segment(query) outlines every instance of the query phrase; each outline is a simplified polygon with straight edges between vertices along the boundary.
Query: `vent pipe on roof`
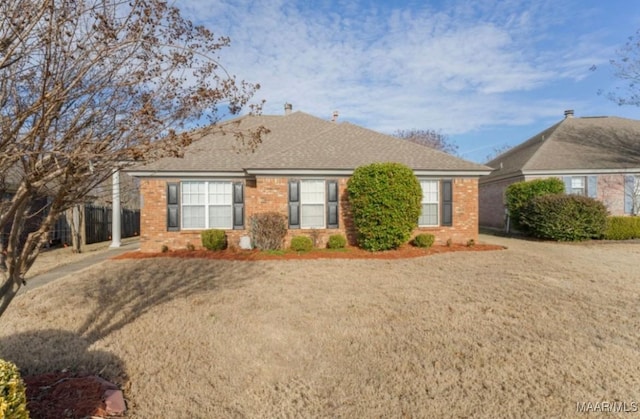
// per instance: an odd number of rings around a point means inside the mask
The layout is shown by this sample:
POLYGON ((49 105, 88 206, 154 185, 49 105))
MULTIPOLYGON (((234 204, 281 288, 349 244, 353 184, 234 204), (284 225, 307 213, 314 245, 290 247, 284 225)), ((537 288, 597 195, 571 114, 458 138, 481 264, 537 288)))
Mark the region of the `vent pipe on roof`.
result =
POLYGON ((565 110, 564 113, 565 119, 569 118, 573 118, 574 114, 574 110, 565 110))
POLYGON ((292 104, 288 103, 285 103, 284 108, 285 115, 290 115, 292 112, 292 104))
POLYGON ((336 122, 338 118, 339 114, 337 110, 335 111, 333 111, 332 120, 330 121, 335 122, 336 122))

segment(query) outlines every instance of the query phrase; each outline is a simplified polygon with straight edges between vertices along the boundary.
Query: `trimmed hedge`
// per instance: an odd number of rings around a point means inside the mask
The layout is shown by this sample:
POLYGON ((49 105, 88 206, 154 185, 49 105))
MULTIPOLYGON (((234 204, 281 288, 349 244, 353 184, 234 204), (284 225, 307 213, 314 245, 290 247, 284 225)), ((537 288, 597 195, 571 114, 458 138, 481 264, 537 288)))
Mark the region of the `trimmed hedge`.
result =
POLYGON ((202 246, 209 250, 216 251, 220 250, 224 250, 227 246, 227 238, 225 232, 222 230, 212 229, 207 230, 203 230, 201 233, 202 246))
POLYGON ((510 216, 511 221, 516 229, 526 231, 528 227, 520 222, 521 215, 521 211, 534 197, 552 194, 560 194, 564 192, 565 186, 561 179, 557 178, 547 178, 545 179, 536 179, 529 181, 525 181, 514 183, 508 186, 505 192, 506 205, 510 216))
POLYGON ((413 240, 413 245, 417 247, 425 248, 429 248, 430 247, 434 244, 435 240, 435 236, 431 234, 423 233, 421 233, 416 236, 413 240))
POLYGON ((521 211, 520 217, 522 223, 532 235, 542 238, 563 241, 577 241, 589 239, 601 239, 605 232, 608 212, 603 203, 592 198, 576 195, 552 194, 535 197, 521 211))
POLYGON ((0 359, 0 418, 25 419, 29 419, 29 413, 27 409, 26 389, 17 367, 12 362, 6 361, 0 359))
POLYGON ((416 226, 421 210, 421 203, 422 191, 418 180, 410 168, 398 163, 374 163, 369 165, 358 167, 354 172, 347 185, 351 209, 359 246, 366 250, 375 251, 394 249, 407 242, 416 226))
POLYGON ((330 236, 328 240, 327 247, 330 249, 341 249, 346 247, 347 242, 346 238, 342 235, 338 234, 335 234, 330 236))
POLYGON ((294 236, 291 241, 291 249, 298 252, 305 252, 309 251, 313 249, 313 242, 311 238, 307 236, 294 236))
POLYGON ((626 216, 613 216, 607 218, 607 226, 603 237, 608 240, 621 240, 636 239, 640 238, 640 217, 626 216))

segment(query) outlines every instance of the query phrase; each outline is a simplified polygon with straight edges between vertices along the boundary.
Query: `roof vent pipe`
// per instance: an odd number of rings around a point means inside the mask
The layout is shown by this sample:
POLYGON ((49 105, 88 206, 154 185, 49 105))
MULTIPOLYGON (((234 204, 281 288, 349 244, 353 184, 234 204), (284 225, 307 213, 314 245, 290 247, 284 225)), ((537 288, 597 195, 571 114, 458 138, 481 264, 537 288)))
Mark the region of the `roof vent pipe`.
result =
POLYGON ((292 112, 292 104, 288 103, 285 103, 284 108, 285 115, 290 115, 292 112))
POLYGON ((332 120, 332 122, 336 122, 338 118, 339 114, 337 110, 335 111, 333 111, 332 120))
POLYGON ((573 118, 574 114, 574 110, 565 110, 564 113, 565 119, 569 118, 573 118))

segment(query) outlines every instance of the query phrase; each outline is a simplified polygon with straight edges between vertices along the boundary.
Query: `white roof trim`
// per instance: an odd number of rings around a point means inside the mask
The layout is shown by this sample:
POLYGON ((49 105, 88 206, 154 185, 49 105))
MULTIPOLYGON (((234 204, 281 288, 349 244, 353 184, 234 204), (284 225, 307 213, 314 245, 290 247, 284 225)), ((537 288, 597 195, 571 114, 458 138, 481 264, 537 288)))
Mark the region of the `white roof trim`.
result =
POLYGON ((554 170, 523 170, 522 173, 524 175, 546 175, 550 176, 559 175, 579 175, 602 174, 630 173, 640 173, 640 167, 636 168, 629 168, 607 169, 576 169, 554 170))
MULTIPOLYGON (((355 170, 349 169, 247 169, 246 172, 251 175, 276 175, 281 176, 285 175, 304 176, 335 176, 339 175, 346 176, 351 176, 355 170)), ((414 170, 415 176, 450 176, 459 177, 463 176, 474 177, 490 174, 491 170, 457 171, 429 170, 414 170)))
POLYGON ((198 171, 138 171, 135 170, 131 171, 125 171, 128 175, 135 177, 145 177, 168 178, 242 178, 246 177, 246 173, 242 172, 198 171))

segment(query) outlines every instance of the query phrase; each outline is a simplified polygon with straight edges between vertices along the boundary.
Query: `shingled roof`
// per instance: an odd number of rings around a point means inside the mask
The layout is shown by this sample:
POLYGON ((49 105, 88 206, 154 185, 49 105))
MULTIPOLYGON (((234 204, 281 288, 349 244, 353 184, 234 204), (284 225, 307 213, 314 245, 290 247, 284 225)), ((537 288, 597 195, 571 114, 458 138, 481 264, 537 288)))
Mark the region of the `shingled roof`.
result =
POLYGON ((171 173, 190 174, 225 172, 240 172, 246 174, 265 173, 271 171, 298 171, 303 170, 329 172, 348 172, 359 166, 375 162, 396 162, 404 164, 417 171, 445 172, 453 174, 478 176, 490 173, 490 169, 486 166, 467 161, 437 150, 386 135, 345 122, 334 122, 321 119, 302 112, 296 112, 281 116, 245 116, 235 121, 238 129, 248 129, 263 126, 270 130, 254 152, 238 151, 238 141, 233 135, 216 133, 206 135, 187 148, 182 158, 167 158, 129 170, 136 176, 163 176, 171 173))
POLYGON ((575 118, 569 115, 564 120, 537 134, 528 140, 493 159, 486 164, 494 169, 490 176, 482 178, 483 182, 539 172, 573 172, 582 171, 586 173, 621 171, 640 171, 640 121, 616 117, 585 117, 575 118))

